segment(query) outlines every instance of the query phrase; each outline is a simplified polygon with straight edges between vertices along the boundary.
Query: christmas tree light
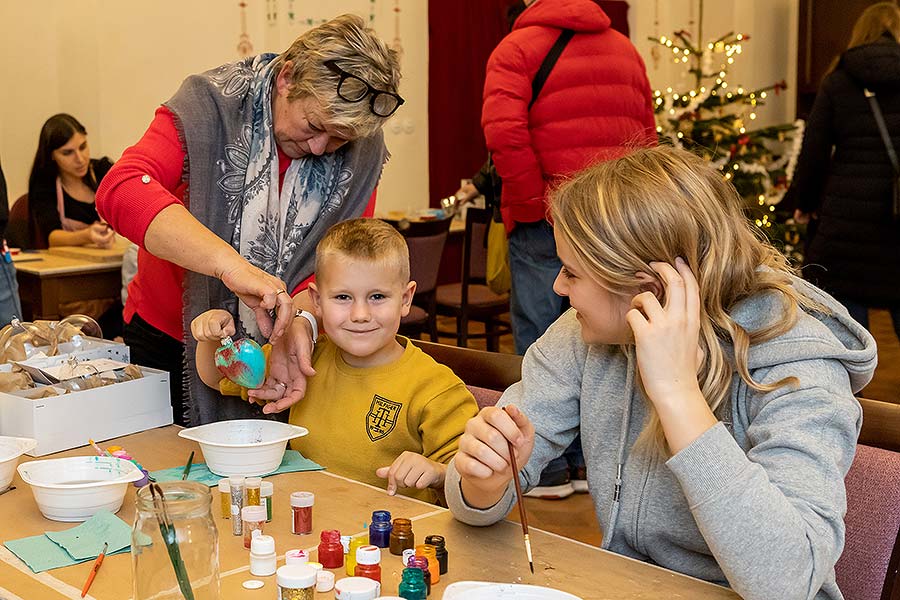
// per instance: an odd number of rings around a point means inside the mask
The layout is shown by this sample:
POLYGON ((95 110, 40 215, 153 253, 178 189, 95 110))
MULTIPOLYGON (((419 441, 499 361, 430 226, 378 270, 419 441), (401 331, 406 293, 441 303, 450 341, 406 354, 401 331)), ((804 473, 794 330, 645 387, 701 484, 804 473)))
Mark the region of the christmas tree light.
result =
POLYGON ((755 129, 751 127, 770 92, 778 94, 787 87, 785 81, 751 90, 729 84, 728 72, 750 37, 745 34, 731 32, 697 47, 691 42, 691 33, 681 30, 671 36, 649 37, 663 52, 670 50, 675 64, 685 64, 693 80, 692 90, 680 91, 670 87, 653 91, 653 102, 660 141, 693 151, 712 163, 744 198, 747 217, 778 247, 794 262, 803 261, 800 244, 805 229, 793 222, 789 215, 778 213, 777 206, 786 191, 793 172, 803 133, 803 121, 755 129), (786 148, 784 142, 789 139, 794 143, 786 148))

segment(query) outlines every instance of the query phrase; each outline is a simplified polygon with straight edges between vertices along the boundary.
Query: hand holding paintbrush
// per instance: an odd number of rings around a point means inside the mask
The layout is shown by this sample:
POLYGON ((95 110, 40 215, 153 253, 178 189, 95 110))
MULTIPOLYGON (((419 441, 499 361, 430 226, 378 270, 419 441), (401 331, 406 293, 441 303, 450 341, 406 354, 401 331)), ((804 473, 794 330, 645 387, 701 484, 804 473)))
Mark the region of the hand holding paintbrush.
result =
MULTIPOLYGON (((507 440, 510 464, 512 471, 512 477, 516 493, 517 501, 523 533, 525 547, 531 573, 534 574, 534 566, 527 519, 524 502, 524 497, 521 486, 514 445, 511 441, 507 440)), ((508 406, 503 409, 509 414, 508 406)))

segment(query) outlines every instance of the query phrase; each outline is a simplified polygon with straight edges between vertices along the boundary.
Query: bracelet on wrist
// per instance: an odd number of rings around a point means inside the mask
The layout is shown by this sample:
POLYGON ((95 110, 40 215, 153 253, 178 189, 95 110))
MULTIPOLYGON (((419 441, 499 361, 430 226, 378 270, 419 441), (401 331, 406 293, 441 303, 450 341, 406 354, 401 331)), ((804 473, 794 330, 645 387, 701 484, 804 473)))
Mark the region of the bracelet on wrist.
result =
POLYGON ((316 319, 314 315, 307 311, 298 309, 295 313, 294 318, 302 317, 307 320, 310 324, 312 331, 312 340, 314 345, 318 337, 318 327, 316 319))

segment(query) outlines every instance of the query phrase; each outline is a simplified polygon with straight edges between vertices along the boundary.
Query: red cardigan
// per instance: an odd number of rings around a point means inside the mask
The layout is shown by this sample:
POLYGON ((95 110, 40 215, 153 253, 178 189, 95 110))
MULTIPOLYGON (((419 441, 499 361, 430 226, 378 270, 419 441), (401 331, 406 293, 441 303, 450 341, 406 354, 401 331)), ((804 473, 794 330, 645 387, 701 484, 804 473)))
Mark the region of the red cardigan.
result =
MULTIPOLYGON (((172 204, 182 203, 187 185, 182 180, 185 152, 179 140, 172 113, 166 107, 160 107, 146 132, 139 142, 126 150, 102 182, 96 194, 97 211, 117 232, 139 245, 138 272, 128 287, 128 296, 124 311, 124 320, 129 324, 135 314, 139 314, 146 322, 177 340, 183 340, 182 312, 183 268, 154 256, 144 249, 144 237, 151 222, 161 210, 172 204), (143 175, 150 175, 149 183, 142 183, 143 175)), ((279 159, 279 188, 283 183, 283 177, 292 160, 278 149, 279 159)), ((374 214, 376 193, 374 190, 363 216, 370 217, 374 214)), ((292 296, 306 288, 311 277, 292 290, 292 296)))
POLYGON ((610 28, 610 19, 593 0, 542 0, 529 6, 516 21, 512 32, 501 41, 488 61, 485 83, 482 122, 487 145, 503 183, 501 208, 507 231, 512 231, 515 222, 533 222, 546 218, 546 193, 559 180, 593 163, 625 154, 629 147, 655 145, 656 137, 651 92, 644 65, 636 49, 626 37, 610 28), (535 103, 529 112, 534 76, 563 29, 573 29, 576 33, 557 61, 535 103))

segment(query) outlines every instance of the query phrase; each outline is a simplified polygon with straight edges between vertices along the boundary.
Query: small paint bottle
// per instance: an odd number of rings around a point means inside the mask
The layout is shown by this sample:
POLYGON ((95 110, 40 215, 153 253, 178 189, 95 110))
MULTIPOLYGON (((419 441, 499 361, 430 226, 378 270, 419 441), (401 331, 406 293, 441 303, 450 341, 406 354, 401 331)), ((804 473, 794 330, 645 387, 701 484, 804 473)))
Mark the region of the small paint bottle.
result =
POLYGON ((431 578, 431 568, 428 560, 425 556, 417 555, 416 556, 410 557, 408 561, 407 568, 413 568, 420 569, 423 574, 423 578, 426 588, 426 596, 430 596, 431 592, 432 579, 431 578))
POLYGON ((246 499, 247 497, 246 506, 257 506, 261 505, 260 498, 261 500, 260 489, 262 479, 258 477, 249 477, 245 479, 246 499))
POLYGON ((430 566, 430 583, 435 584, 439 582, 440 578, 439 567, 434 546, 425 544, 415 546, 416 555, 426 557, 430 566))
POLYGON ((410 519, 404 518, 394 518, 389 544, 390 553, 401 557, 403 549, 414 548, 415 544, 414 533, 412 529, 412 524, 410 519))
POLYGON ((309 555, 307 551, 302 549, 293 549, 285 552, 285 564, 289 565, 298 564, 307 564, 309 561, 309 555))
POLYGON ((231 500, 229 480, 227 477, 219 480, 218 485, 218 489, 220 497, 222 517, 228 520, 231 516, 231 500))
POLYGON ((350 538, 348 549, 345 562, 347 576, 355 576, 356 557, 358 548, 366 545, 366 539, 362 536, 350 538))
POLYGON ((428 535, 425 539, 425 543, 434 547, 436 556, 438 562, 440 575, 445 575, 448 571, 448 553, 446 546, 445 538, 440 535, 428 535))
POLYGON ((340 532, 337 530, 323 530, 320 535, 320 543, 318 546, 318 560, 324 567, 329 569, 342 567, 344 558, 343 551, 340 541, 340 532))
POLYGON ((313 530, 312 513, 314 502, 314 494, 310 492, 301 491, 292 493, 290 498, 292 513, 292 533, 300 535, 310 534, 313 530))
POLYGON ((250 555, 250 573, 255 576, 269 576, 275 574, 276 570, 277 557, 275 551, 275 542, 273 536, 263 535, 257 535, 251 540, 250 555))
POLYGON ((278 568, 276 573, 277 595, 277 600, 314 600, 314 590, 316 582, 316 571, 307 565, 286 565, 278 568))
POLYGON ((241 509, 243 508, 244 476, 231 476, 229 479, 229 487, 231 503, 230 508, 232 524, 232 534, 239 537, 242 533, 242 528, 241 509))
POLYGON ((254 537, 262 534, 265 521, 265 508, 256 505, 242 507, 241 514, 243 538, 244 548, 251 549, 251 543, 254 537))
POLYGON ((372 512, 372 520, 369 529, 369 543, 380 548, 389 548, 390 542, 390 534, 392 530, 391 517, 391 512, 384 510, 378 510, 372 512))
POLYGON ((356 563, 354 575, 358 577, 366 577, 381 583, 381 568, 380 564, 381 556, 381 549, 373 545, 365 545, 358 548, 356 552, 356 563))
POLYGON ((335 584, 334 588, 336 600, 375 600, 380 594, 381 586, 379 582, 368 578, 360 577, 349 577, 338 580, 335 584))
POLYGON ((273 513, 273 505, 272 503, 274 491, 274 486, 272 482, 266 481, 262 481, 260 488, 260 504, 266 508, 267 514, 266 522, 271 522, 273 513))
POLYGON ((402 579, 398 591, 399 596, 405 600, 426 600, 427 590, 422 571, 416 568, 405 568, 402 573, 402 579))
POLYGON ((409 558, 415 556, 415 549, 404 549, 402 555, 402 563, 404 567, 408 566, 408 562, 409 558))

